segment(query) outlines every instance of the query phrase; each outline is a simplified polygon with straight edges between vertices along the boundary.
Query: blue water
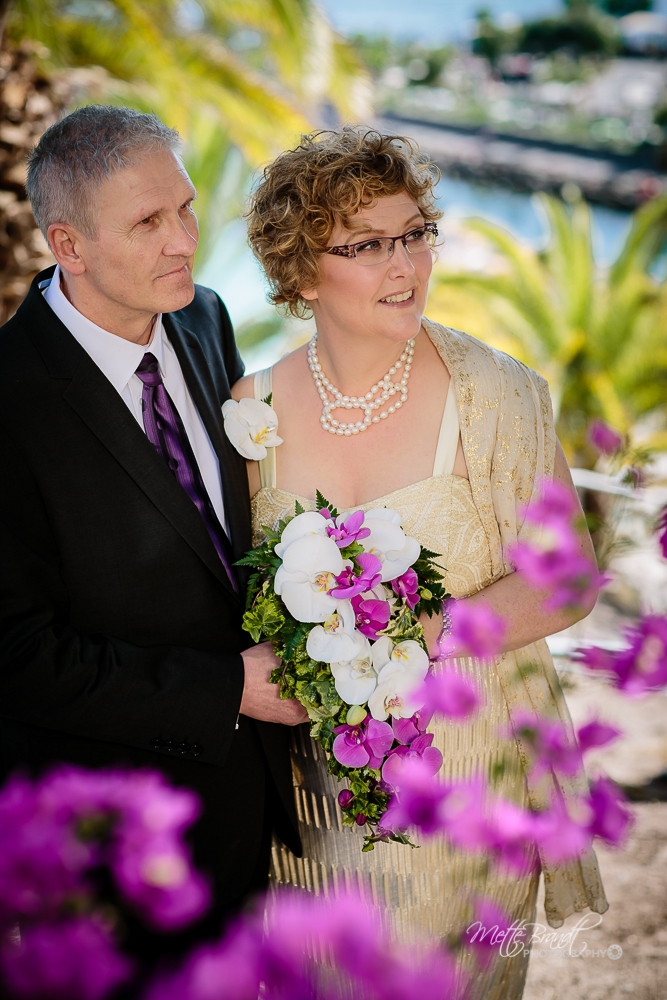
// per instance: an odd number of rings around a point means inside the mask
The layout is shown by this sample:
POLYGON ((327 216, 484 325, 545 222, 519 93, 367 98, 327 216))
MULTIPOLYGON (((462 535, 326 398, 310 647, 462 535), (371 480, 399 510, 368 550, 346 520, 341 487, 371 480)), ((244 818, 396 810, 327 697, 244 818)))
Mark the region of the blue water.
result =
MULTIPOLYGON (((557 0, 471 0, 362 0, 319 0, 334 27, 343 34, 363 33, 389 36, 397 40, 413 40, 425 42, 432 46, 448 42, 458 42, 470 37, 470 29, 474 22, 476 13, 482 8, 487 9, 495 19, 511 23, 511 19, 528 20, 561 13, 565 5, 557 0)), ((653 11, 667 13, 667 0, 655 0, 653 11)))
MULTIPOLYGON (((245 224, 238 219, 222 230, 217 246, 209 259, 197 273, 197 281, 215 289, 225 302, 235 325, 272 315, 273 309, 266 301, 266 287, 262 274, 245 241, 245 224)), ((447 216, 459 218, 481 216, 499 224, 530 245, 537 247, 543 245, 546 235, 546 228, 535 199, 529 195, 497 187, 476 184, 443 176, 437 188, 440 203, 447 216)), ((630 213, 592 205, 594 250, 597 261, 604 265, 611 262, 620 250, 630 225, 630 213)))

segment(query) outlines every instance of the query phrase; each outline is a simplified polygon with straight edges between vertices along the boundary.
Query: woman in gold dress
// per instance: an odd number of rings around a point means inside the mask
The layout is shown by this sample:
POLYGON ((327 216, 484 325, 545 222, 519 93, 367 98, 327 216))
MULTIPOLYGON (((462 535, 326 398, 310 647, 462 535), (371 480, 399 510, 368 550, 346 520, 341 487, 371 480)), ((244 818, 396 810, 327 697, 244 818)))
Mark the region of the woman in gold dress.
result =
MULTIPOLYGON (((318 328, 314 339, 267 370, 241 380, 232 391, 235 398, 272 396, 283 444, 260 463, 248 463, 256 543, 263 528, 294 512, 295 502, 314 510, 316 488, 342 512, 387 505, 400 513, 404 530, 440 556, 446 590, 459 600, 485 602, 507 621, 504 653, 491 663, 468 657, 454 661, 458 670, 475 678, 483 691, 484 707, 471 720, 430 725, 444 760, 442 772, 449 779, 495 774, 495 791, 527 807, 539 808, 547 803, 553 778, 531 783, 529 747, 503 738, 516 712, 529 707, 572 727, 544 637, 574 622, 572 613, 544 610, 545 593, 536 593, 510 568, 505 552, 523 534, 516 508, 536 494, 543 477, 553 477, 574 492, 567 464, 555 437, 547 386, 535 372, 463 333, 436 325, 423 317, 439 213, 433 199, 434 175, 408 141, 348 127, 305 137, 296 149, 282 154, 265 171, 248 211, 250 242, 269 280, 273 301, 300 316, 312 311, 318 328)), ((402 939, 451 939, 465 928, 474 896, 490 897, 517 921, 534 922, 539 872, 520 877, 499 872, 436 837, 415 850, 390 842, 362 855, 364 829, 342 827, 337 782, 327 774, 323 754, 302 726, 294 734, 292 764, 304 857, 296 859, 279 843, 274 844, 272 880, 333 896, 344 887, 362 886, 402 939)), ((601 913, 607 908, 593 852, 557 868, 540 859, 545 880, 547 920, 557 927, 569 913, 589 907, 601 913)), ((529 949, 498 955, 474 983, 474 996, 507 1000, 522 997, 529 949)), ((442 622, 425 620, 426 639, 433 650, 442 622)), ((559 782, 566 799, 580 791, 579 778, 559 782)), ((582 553, 593 557, 589 536, 581 533, 582 553)))

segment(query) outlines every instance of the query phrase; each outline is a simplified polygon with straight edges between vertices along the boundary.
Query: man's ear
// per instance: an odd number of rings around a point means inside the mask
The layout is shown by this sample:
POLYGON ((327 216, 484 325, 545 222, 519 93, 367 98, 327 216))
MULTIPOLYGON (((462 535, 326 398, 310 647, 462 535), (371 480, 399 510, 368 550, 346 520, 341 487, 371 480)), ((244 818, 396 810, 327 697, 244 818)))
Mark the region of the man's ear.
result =
POLYGON ((66 223, 55 223, 50 226, 47 233, 48 242, 54 257, 62 269, 73 275, 79 275, 84 273, 86 269, 82 254, 81 255, 83 238, 75 228, 66 223))

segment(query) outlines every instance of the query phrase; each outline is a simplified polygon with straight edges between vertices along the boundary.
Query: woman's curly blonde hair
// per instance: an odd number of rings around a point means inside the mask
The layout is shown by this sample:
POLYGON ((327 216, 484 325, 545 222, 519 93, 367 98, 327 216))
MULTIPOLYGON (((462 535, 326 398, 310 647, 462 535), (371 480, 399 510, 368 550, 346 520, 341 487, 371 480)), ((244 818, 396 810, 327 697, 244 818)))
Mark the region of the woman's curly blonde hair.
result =
POLYGON ((251 198, 247 213, 249 242, 267 277, 271 289, 270 300, 295 316, 304 317, 309 313, 308 303, 301 296, 301 290, 317 287, 320 277, 320 256, 327 247, 337 220, 346 225, 351 217, 378 198, 405 190, 415 201, 426 222, 436 221, 443 214, 437 209, 433 189, 439 177, 438 169, 423 158, 414 142, 402 136, 388 136, 369 128, 346 126, 338 130, 321 131, 302 136, 299 146, 281 154, 266 168, 251 198))

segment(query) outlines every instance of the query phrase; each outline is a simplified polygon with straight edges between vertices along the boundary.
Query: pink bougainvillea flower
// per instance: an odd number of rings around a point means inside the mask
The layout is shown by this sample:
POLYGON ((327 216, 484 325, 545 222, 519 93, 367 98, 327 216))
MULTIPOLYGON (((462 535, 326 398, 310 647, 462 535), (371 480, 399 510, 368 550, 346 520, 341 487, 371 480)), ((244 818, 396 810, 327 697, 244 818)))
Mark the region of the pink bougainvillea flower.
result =
POLYGON ((443 758, 440 750, 432 746, 434 735, 429 733, 423 733, 413 739, 410 745, 401 745, 389 751, 382 769, 382 780, 392 787, 399 781, 402 770, 406 761, 418 759, 431 769, 434 776, 442 766, 443 758))
POLYGON ((483 702, 479 688, 473 679, 463 676, 453 669, 446 669, 426 676, 422 690, 425 704, 431 713, 458 720, 462 720, 471 717, 479 709, 483 702))
POLYGON ((634 819, 623 794, 617 786, 607 777, 601 777, 591 782, 588 799, 592 815, 589 825, 589 829, 592 836, 598 836, 611 846, 618 847, 623 845, 634 823, 634 819))
POLYGON ((377 639, 378 633, 386 628, 390 618, 391 610, 389 602, 372 598, 366 599, 357 594, 351 601, 355 616, 356 629, 369 639, 377 639))
POLYGON ((435 779, 431 767, 421 759, 407 760, 401 770, 399 794, 392 797, 387 810, 382 819, 382 828, 391 831, 405 830, 412 826, 416 827, 422 835, 428 837, 441 831, 443 823, 440 811, 448 792, 448 787, 443 783, 435 779))
MULTIPOLYGON (((494 958, 499 954, 499 950, 513 926, 514 922, 512 917, 492 899, 481 897, 475 897, 472 901, 473 918, 464 931, 461 938, 461 944, 474 954, 479 966, 483 969, 488 968, 494 958)), ((521 939, 521 933, 515 934, 514 939, 521 939)))
POLYGON ((570 490, 557 481, 544 479, 541 484, 537 498, 521 509, 522 516, 531 523, 551 526, 556 522, 571 524, 579 512, 576 497, 570 490))
POLYGON ((434 713, 425 707, 424 707, 408 718, 394 718, 392 722, 392 726, 395 738, 400 744, 408 745, 420 735, 426 732, 426 729, 434 713))
POLYGON ((592 720, 577 730, 577 740, 579 744, 580 751, 583 753, 590 749, 603 747, 616 740, 622 735, 622 731, 610 725, 593 718, 592 720))
POLYGON ((495 657, 502 651, 502 644, 506 629, 506 622, 491 609, 489 605, 482 601, 458 600, 449 604, 452 625, 451 634, 442 639, 440 645, 440 656, 445 658, 451 656, 473 656, 483 658, 495 657))
POLYGON ((390 582, 395 593, 400 597, 404 599, 410 610, 413 610, 419 602, 418 583, 418 576, 414 569, 410 568, 399 577, 390 582))
POLYGON ((0 967, 3 980, 12 996, 31 998, 66 998, 70 1000, 103 1000, 128 978, 131 972, 131 962, 119 953, 109 933, 99 923, 88 917, 77 917, 57 923, 22 926, 20 945, 5 943, 0 948, 0 967))
POLYGON ((531 769, 531 777, 535 780, 552 768, 566 775, 574 775, 582 766, 581 754, 579 748, 569 742, 565 728, 560 721, 544 719, 529 711, 520 711, 515 714, 512 728, 513 734, 531 748, 533 756, 533 763, 531 769))
POLYGON ((358 768, 367 766, 376 770, 380 768, 385 757, 392 745, 394 738, 391 726, 387 723, 368 718, 358 726, 344 725, 338 726, 333 730, 336 735, 332 748, 335 758, 346 767, 358 768))
POLYGON ((589 827, 586 816, 575 818, 568 813, 562 798, 559 794, 546 811, 534 815, 534 834, 537 845, 551 863, 558 864, 578 856, 590 846, 593 835, 589 827))
POLYGON ((623 436, 603 421, 599 420, 593 420, 589 425, 587 433, 588 439, 595 449, 601 453, 607 455, 612 455, 619 452, 623 444, 623 436))
POLYGON ((370 590, 380 582, 380 574, 381 560, 376 556, 369 553, 361 553, 355 557, 358 565, 362 570, 361 574, 356 575, 353 566, 346 566, 340 574, 335 577, 336 586, 327 591, 332 597, 342 599, 350 599, 370 590))
POLYGON ((663 558, 667 559, 667 506, 662 510, 658 520, 657 537, 663 558))
POLYGON ((536 871, 539 867, 539 856, 535 846, 535 828, 534 815, 530 810, 522 808, 515 803, 496 796, 490 804, 488 825, 489 835, 489 850, 497 865, 520 876, 536 871))
POLYGON ((612 679, 614 686, 629 696, 640 696, 648 692, 658 690, 667 686, 667 616, 647 615, 636 624, 625 631, 625 638, 630 643, 627 649, 619 651, 609 651, 596 647, 582 648, 577 651, 576 657, 587 669, 608 673, 612 679))

